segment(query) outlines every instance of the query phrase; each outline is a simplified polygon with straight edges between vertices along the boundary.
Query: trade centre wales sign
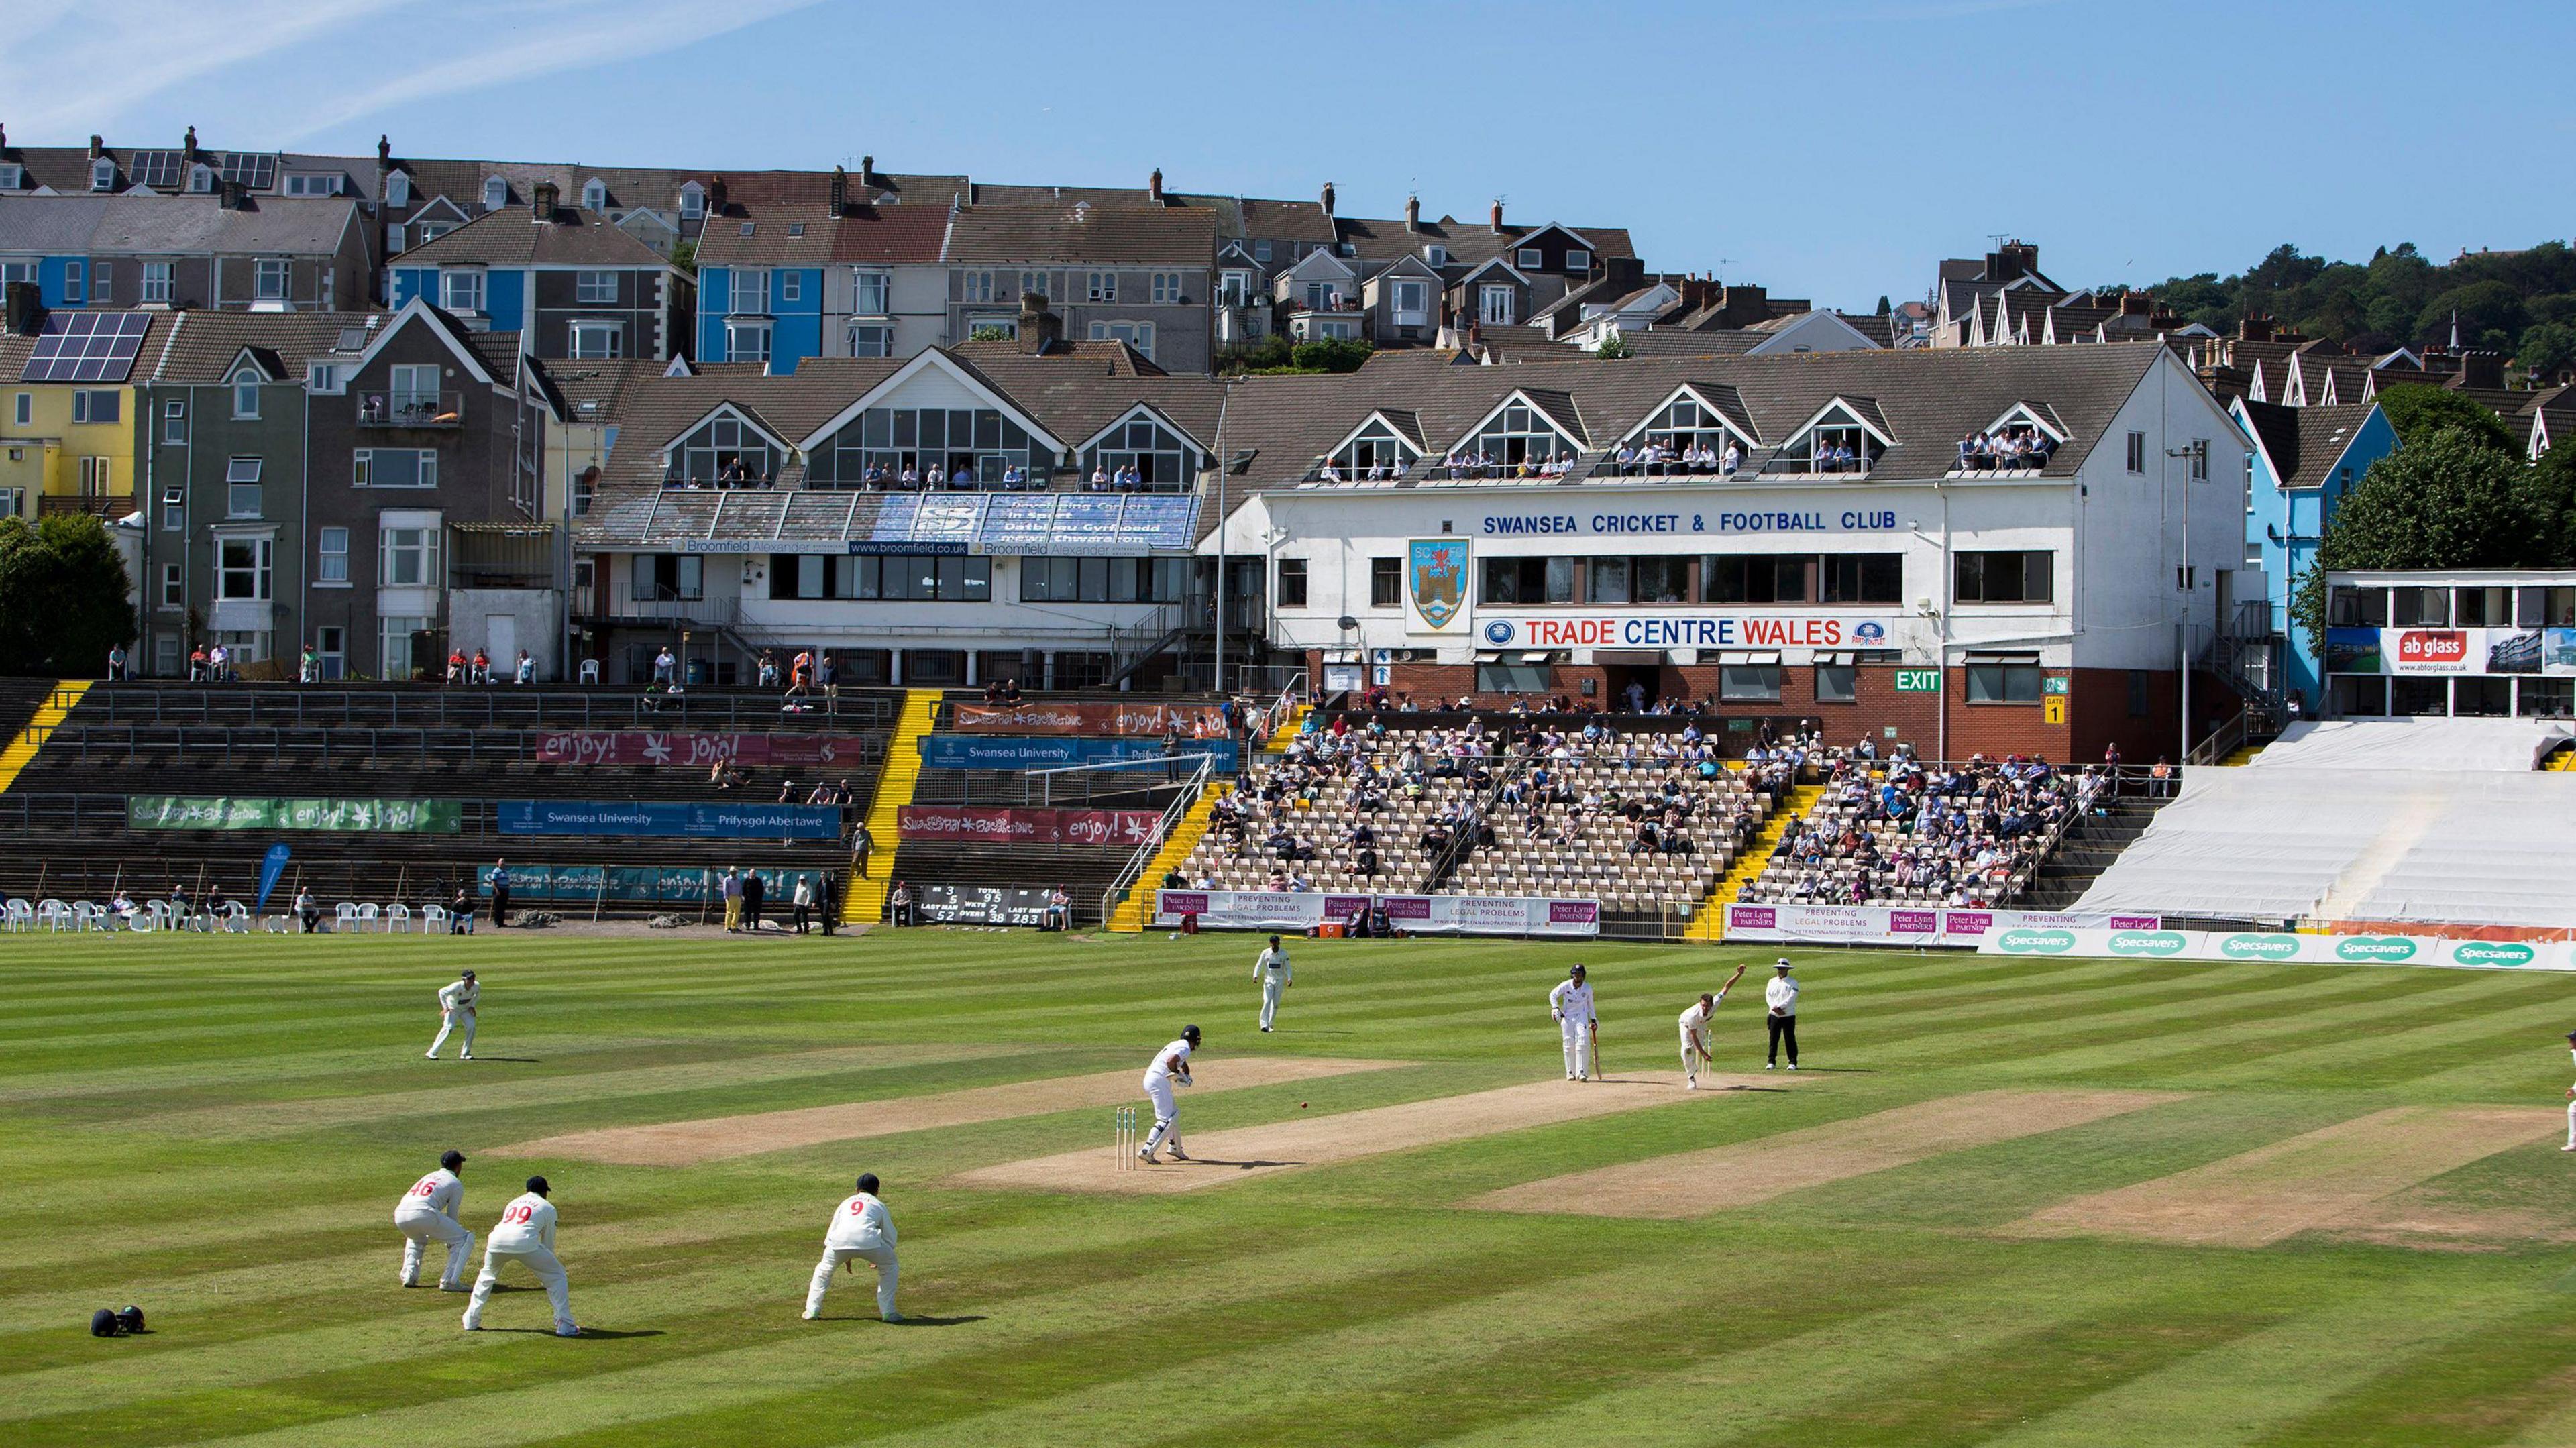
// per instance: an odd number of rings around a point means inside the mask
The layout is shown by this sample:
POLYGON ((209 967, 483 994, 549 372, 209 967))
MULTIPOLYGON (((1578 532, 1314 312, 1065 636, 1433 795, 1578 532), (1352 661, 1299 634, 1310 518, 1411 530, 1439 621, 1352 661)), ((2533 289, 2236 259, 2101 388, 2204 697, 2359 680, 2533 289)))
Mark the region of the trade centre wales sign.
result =
POLYGON ((1525 614, 1480 612, 1474 631, 1480 647, 1495 649, 1621 648, 1764 649, 1883 649, 1895 647, 1896 614, 1823 614, 1811 612, 1742 612, 1722 608, 1655 612, 1574 609, 1525 614))

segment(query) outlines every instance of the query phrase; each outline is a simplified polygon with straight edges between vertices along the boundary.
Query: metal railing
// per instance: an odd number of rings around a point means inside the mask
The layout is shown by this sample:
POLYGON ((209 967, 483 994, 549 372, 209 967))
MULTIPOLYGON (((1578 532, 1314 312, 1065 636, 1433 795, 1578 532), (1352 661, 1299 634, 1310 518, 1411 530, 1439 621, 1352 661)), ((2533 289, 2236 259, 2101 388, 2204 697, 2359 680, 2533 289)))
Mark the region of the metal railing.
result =
POLYGON ((1157 888, 1141 880, 1145 871, 1203 794, 1214 771, 1215 756, 1202 754, 1197 772, 1183 784, 1163 813, 1151 835, 1128 860, 1101 896, 1101 920, 1107 921, 1135 888, 1157 888))
MULTIPOLYGON (((730 732, 778 732, 782 719, 775 694, 737 691, 673 692, 648 701, 636 688, 521 687, 509 685, 344 686, 172 685, 103 684, 89 690, 63 728, 131 724, 330 728, 515 726, 525 728, 634 726, 666 731, 681 724, 711 728, 721 723, 730 732)), ((815 696, 809 712, 791 716, 808 729, 816 719, 890 725, 901 707, 901 693, 848 687, 836 696, 815 696)))
POLYGON ((383 391, 358 393, 355 423, 361 427, 450 429, 463 426, 464 394, 454 391, 383 391))
POLYGON ((35 500, 39 516, 64 515, 82 515, 111 519, 122 517, 135 511, 137 497, 131 493, 105 494, 86 493, 75 495, 41 495, 35 500))

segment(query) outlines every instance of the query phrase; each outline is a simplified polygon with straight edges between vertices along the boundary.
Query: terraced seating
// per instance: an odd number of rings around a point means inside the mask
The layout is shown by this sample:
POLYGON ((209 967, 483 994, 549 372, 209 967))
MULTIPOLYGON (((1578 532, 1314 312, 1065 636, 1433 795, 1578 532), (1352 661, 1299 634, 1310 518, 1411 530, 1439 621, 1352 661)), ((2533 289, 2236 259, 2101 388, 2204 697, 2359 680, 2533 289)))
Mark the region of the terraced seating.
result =
POLYGON ((1242 789, 1219 803, 1210 830, 1180 868, 1196 886, 1230 890, 1304 888, 1328 892, 1418 893, 1440 876, 1452 852, 1446 845, 1425 848, 1424 836, 1436 819, 1452 832, 1472 824, 1469 812, 1493 787, 1499 737, 1477 727, 1380 725, 1335 734, 1326 730, 1294 740, 1278 762, 1251 766, 1242 789))
POLYGON ((1999 906, 2015 903, 2028 890, 2067 831, 2109 798, 2110 777, 2096 768, 2068 772, 2035 760, 1974 758, 1959 765, 1924 765, 1901 750, 1887 761, 1872 761, 1844 754, 1833 757, 1827 791, 1785 835, 1770 865, 1743 892, 1746 903, 1798 903, 1999 906))

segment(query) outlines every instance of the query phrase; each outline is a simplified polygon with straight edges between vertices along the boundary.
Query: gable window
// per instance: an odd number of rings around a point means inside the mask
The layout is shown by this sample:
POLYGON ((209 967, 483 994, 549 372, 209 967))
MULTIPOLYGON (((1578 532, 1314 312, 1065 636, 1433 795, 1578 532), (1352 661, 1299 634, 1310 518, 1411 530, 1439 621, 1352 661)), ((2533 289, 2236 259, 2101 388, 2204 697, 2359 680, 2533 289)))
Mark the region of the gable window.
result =
POLYGON ((883 324, 857 324, 850 328, 850 356, 857 358, 888 358, 893 356, 894 328, 883 324))
POLYGON ((1564 255, 1564 269, 1568 272, 1588 272, 1591 265, 1591 255, 1587 249, 1577 248, 1569 248, 1564 255))
POLYGON ((1219 300, 1223 305, 1238 306, 1245 305, 1252 291, 1253 278, 1251 272, 1240 270, 1229 270, 1221 274, 1219 300))
POLYGON ((1095 321, 1090 324, 1090 339, 1096 341, 1112 341, 1128 343, 1150 361, 1154 356, 1155 323, 1150 322, 1108 321, 1095 321))
POLYGON ((1304 558, 1283 558, 1277 561, 1277 607, 1284 609, 1308 607, 1309 590, 1308 563, 1304 558))
POLYGON ((1642 438, 1649 447, 1671 455, 1646 465, 1648 471, 1724 472, 1727 449, 1737 447, 1740 461, 1741 443, 1717 412, 1687 393, 1656 413, 1645 425, 1642 438))
POLYGON ((2126 472, 2133 474, 2143 474, 2145 470, 2146 435, 2141 431, 2129 431, 2126 436, 2126 472))
POLYGON ((1177 272, 1156 272, 1151 275, 1149 300, 1156 304, 1177 304, 1183 301, 1182 274, 1177 272))
POLYGON ((187 440, 186 405, 183 401, 172 400, 164 404, 164 442, 168 445, 184 445, 187 440))
POLYGON ((1185 489, 1191 481, 1196 450, 1184 439, 1149 416, 1138 414, 1108 430, 1082 459, 1082 470, 1086 477, 1094 471, 1104 471, 1114 476, 1132 471, 1138 482, 1149 489, 1185 489))
POLYGON ((272 576, 273 540, 268 538, 224 538, 219 544, 219 600, 269 601, 272 597, 272 576))
POLYGON ((1374 416, 1329 459, 1345 479, 1375 479, 1398 473, 1420 458, 1420 449, 1401 436, 1382 418, 1374 416))
POLYGON ((1432 244, 1423 247, 1423 253, 1426 263, 1435 268, 1445 267, 1448 263, 1448 251, 1444 245, 1432 244))
POLYGON ((935 467, 947 474, 950 487, 968 481, 1000 485, 1011 468, 1042 480, 1054 449, 998 409, 878 408, 867 409, 813 449, 809 461, 808 481, 815 486, 901 488, 908 472, 917 484, 935 467))
POLYGON ((1495 413, 1481 428, 1469 448, 1488 463, 1510 465, 1551 461, 1561 456, 1570 457, 1579 449, 1536 408, 1516 399, 1495 413))
POLYGON ((1962 552, 1955 555, 1954 598, 1955 603, 2044 603, 2052 601, 2053 553, 2046 551, 1962 552))
POLYGON ((682 188, 680 194, 680 214, 684 220, 693 221, 702 219, 704 211, 704 191, 696 182, 690 182, 682 188))
POLYGON ((397 364, 389 367, 390 394, 388 401, 392 416, 399 419, 427 419, 437 416, 441 410, 440 386, 441 370, 437 364, 397 364))
POLYGON ((143 263, 141 301, 146 304, 168 305, 173 299, 173 263, 165 261, 147 261, 143 263))
POLYGON ((1785 446, 1763 470, 1767 472, 1858 474, 1869 472, 1885 448, 1843 405, 1830 406, 1817 422, 1785 446))
POLYGON ((771 324, 764 320, 733 319, 728 321, 726 329, 728 359, 738 362, 768 362, 771 355, 771 324))
POLYGON ((437 585, 440 529, 431 527, 385 527, 380 532, 380 584, 386 587, 432 587, 437 585))
POLYGON ((1428 284, 1422 280, 1403 279, 1396 282, 1394 289, 1395 321, 1400 325, 1422 325, 1427 318, 1428 304, 1428 284))
POLYGON ((728 309, 730 313, 759 315, 768 313, 770 302, 770 272, 766 269, 737 268, 731 271, 729 280, 728 309))
POLYGON ((348 561, 350 530, 342 526, 326 526, 317 531, 316 583, 345 583, 349 581, 348 561))
POLYGON ((290 275, 290 262, 283 258, 261 258, 255 262, 254 299, 260 301, 286 301, 289 295, 290 275))
POLYGON ((1517 249, 1517 266, 1524 272, 1540 268, 1545 260, 1540 247, 1526 246, 1517 249))
POLYGON ((443 270, 439 273, 441 304, 448 311, 462 313, 479 313, 483 311, 485 299, 485 274, 479 270, 443 270))
POLYGON ((582 208, 595 213, 604 212, 607 205, 607 188, 602 180, 592 179, 585 183, 582 193, 582 208))
POLYGON ((735 479, 763 485, 777 478, 780 452, 755 428, 729 412, 712 418, 682 439, 668 454, 666 482, 675 485, 708 485, 735 479))
POLYGON ((852 272, 852 313, 862 316, 884 316, 890 314, 891 277, 886 272, 861 269, 852 272))
POLYGON ((261 384, 256 378, 242 377, 236 379, 232 385, 232 417, 237 420, 254 420, 260 417, 261 384))
POLYGON ((486 210, 497 210, 507 205, 508 185, 505 179, 496 176, 487 178, 483 186, 483 204, 486 210))
POLYGON ((618 297, 618 277, 616 271, 601 269, 585 269, 576 273, 576 303, 584 305, 604 305, 616 303, 618 297))
POLYGON ((437 487, 437 452, 430 450, 400 449, 359 449, 353 453, 353 486, 373 489, 396 488, 428 489, 437 487))
POLYGON ((568 329, 570 357, 577 359, 615 359, 622 356, 622 326, 616 322, 590 320, 572 322, 568 329))
POLYGON ((1514 323, 1516 312, 1515 288, 1508 283, 1479 285, 1478 316, 1480 322, 1487 325, 1510 325, 1514 323))
POLYGON ((90 189, 94 192, 109 192, 114 189, 116 177, 116 166, 112 160, 102 157, 92 163, 90 189))
POLYGON ((1086 274, 1086 286, 1087 300, 1096 303, 1114 302, 1117 297, 1117 273, 1113 271, 1093 271, 1086 274))
POLYGON ((262 459, 258 457, 231 457, 227 465, 227 502, 226 517, 234 519, 255 519, 262 515, 263 498, 260 483, 262 459))

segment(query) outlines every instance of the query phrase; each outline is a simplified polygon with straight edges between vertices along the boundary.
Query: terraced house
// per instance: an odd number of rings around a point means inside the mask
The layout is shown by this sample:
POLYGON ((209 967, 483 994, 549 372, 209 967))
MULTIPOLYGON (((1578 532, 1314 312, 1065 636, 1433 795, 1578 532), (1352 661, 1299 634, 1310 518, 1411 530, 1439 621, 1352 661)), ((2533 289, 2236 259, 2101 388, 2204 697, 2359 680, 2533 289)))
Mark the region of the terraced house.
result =
POLYGON ((372 295, 372 256, 356 204, 347 200, 252 197, 230 188, 218 195, 0 196, 0 282, 33 281, 48 308, 194 307, 273 311, 343 310, 364 306, 372 295))
POLYGON ((785 374, 810 357, 904 358, 947 340, 947 273, 940 260, 950 218, 946 205, 915 205, 864 166, 860 178, 836 169, 820 191, 769 186, 745 195, 728 186, 723 205, 698 242, 699 294, 695 355, 708 361, 757 362, 785 374))
POLYGON ((616 360, 633 356, 661 362, 684 351, 693 285, 687 274, 596 210, 562 205, 552 183, 538 183, 530 205, 492 211, 403 253, 390 269, 389 303, 397 309, 415 299, 426 300, 474 328, 515 333, 532 356, 549 359, 616 360))
POLYGON ((134 391, 138 362, 165 340, 178 317, 166 312, 53 311, 37 305, 35 283, 19 281, 8 289, 5 330, 0 330, 0 488, 0 517, 72 510, 112 519, 132 511, 136 497, 138 402, 134 391))
POLYGON ((1062 322, 1064 337, 1078 342, 1125 343, 1167 372, 1206 372, 1212 365, 1217 214, 1210 209, 1178 206, 1107 206, 1085 200, 1066 205, 981 205, 960 207, 950 219, 943 257, 949 268, 949 336, 960 341, 1016 337, 1023 296, 1039 296, 1062 322))

